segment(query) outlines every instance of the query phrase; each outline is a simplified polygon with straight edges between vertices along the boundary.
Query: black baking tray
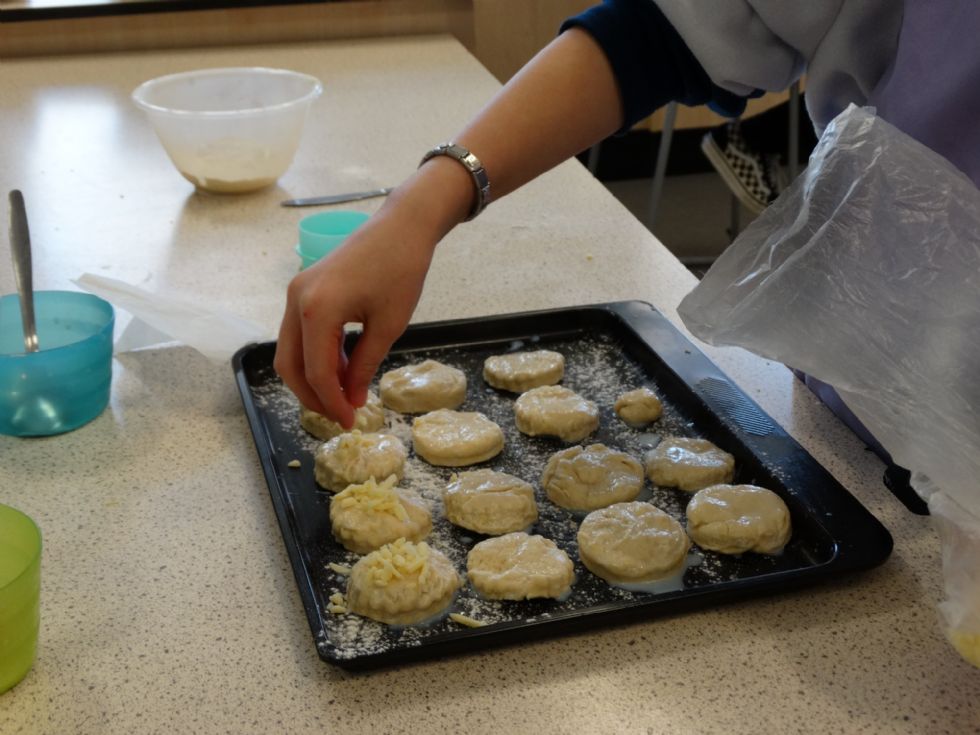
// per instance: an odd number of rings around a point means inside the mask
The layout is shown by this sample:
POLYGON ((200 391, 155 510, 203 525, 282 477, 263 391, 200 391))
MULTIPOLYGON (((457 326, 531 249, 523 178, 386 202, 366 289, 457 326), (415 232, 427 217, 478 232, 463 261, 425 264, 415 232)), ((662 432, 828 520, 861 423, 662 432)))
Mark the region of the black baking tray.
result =
MULTIPOLYGON (((426 626, 389 627, 355 616, 328 613, 329 596, 344 589, 346 579, 331 569, 330 562, 349 565, 357 559, 332 539, 328 515, 330 494, 315 486, 312 456, 318 443, 298 426, 298 404, 273 371, 274 342, 248 346, 236 353, 232 364, 319 657, 347 669, 364 669, 453 654, 670 614, 837 579, 847 573, 880 565, 889 555, 893 542, 887 530, 842 486, 653 307, 640 301, 616 303, 412 325, 393 347, 381 371, 432 357, 465 370, 469 390, 462 410, 481 410, 502 426, 508 443, 501 455, 482 465, 521 476, 537 488, 540 519, 534 530, 555 540, 575 560, 577 580, 569 597, 562 601, 489 602, 464 585, 452 609, 488 623, 484 628, 464 628, 446 618, 426 626), (758 484, 779 493, 790 509, 794 535, 781 556, 745 555, 734 557, 696 549, 698 564, 686 569, 681 589, 636 593, 611 586, 591 574, 578 561, 575 534, 581 517, 550 504, 538 483, 546 458, 566 445, 556 440, 523 436, 514 427, 511 394, 492 389, 482 381, 482 361, 494 353, 545 347, 566 354, 566 373, 563 384, 600 404, 601 428, 583 443, 600 442, 639 455, 667 433, 705 437, 737 457, 735 482, 758 484), (664 416, 645 431, 630 430, 611 411, 616 394, 641 385, 651 386, 664 400, 664 416)), ((448 554, 460 572, 465 572, 465 554, 481 537, 453 526, 442 517, 439 496, 453 470, 431 467, 410 454, 404 483, 420 491, 432 508, 436 526, 428 542, 448 554)), ((682 521, 688 493, 655 486, 647 491, 652 502, 682 521)), ((389 429, 410 443, 410 419, 388 412, 389 429)))

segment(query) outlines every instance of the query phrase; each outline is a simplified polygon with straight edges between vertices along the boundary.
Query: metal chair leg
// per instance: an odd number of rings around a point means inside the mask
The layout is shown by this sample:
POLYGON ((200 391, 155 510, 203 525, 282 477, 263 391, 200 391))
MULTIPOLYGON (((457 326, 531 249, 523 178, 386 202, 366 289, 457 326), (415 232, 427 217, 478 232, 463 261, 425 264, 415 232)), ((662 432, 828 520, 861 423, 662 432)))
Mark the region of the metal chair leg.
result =
POLYGON ((589 171, 595 176, 598 168, 601 145, 601 143, 597 143, 589 149, 589 152, 586 165, 589 171))
POLYGON ((800 171, 799 160, 799 132, 800 110, 800 85, 798 81, 790 87, 789 114, 789 125, 787 161, 790 180, 794 180, 800 171))
POLYGON ((659 205, 663 189, 672 137, 677 115, 678 103, 672 102, 666 106, 663 127, 655 167, 651 197, 651 203, 649 211, 649 223, 650 229, 654 226, 658 212, 659 205))
POLYGON ((730 241, 734 241, 739 234, 741 229, 741 205, 737 196, 733 193, 731 196, 729 229, 728 233, 730 241))

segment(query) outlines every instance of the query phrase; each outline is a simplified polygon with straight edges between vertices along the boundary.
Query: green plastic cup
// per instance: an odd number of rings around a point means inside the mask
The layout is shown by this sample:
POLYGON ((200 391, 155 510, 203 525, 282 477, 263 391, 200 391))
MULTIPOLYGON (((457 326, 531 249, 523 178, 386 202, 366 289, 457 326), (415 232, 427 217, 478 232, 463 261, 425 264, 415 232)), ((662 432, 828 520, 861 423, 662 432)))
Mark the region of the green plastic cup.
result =
POLYGON ((352 233, 369 218, 368 213, 336 210, 318 213, 303 218, 299 224, 299 241, 295 249, 301 260, 301 269, 305 269, 338 247, 352 233))
POLYGON ((21 512, 0 503, 0 694, 10 689, 23 679, 31 669, 35 658, 40 620, 40 572, 42 540, 39 529, 31 519, 21 512))

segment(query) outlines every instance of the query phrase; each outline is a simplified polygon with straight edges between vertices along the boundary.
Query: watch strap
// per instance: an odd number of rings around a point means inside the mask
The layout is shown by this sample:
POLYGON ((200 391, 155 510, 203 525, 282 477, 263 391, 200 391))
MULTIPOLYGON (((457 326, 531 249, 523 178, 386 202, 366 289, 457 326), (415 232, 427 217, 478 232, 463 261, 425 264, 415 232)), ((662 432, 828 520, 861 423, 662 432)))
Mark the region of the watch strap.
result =
POLYGON ((419 165, 420 167, 435 156, 447 156, 459 162, 468 172, 473 180, 476 191, 476 198, 473 206, 465 221, 470 221, 483 211, 490 202, 490 181, 480 159, 464 147, 452 142, 446 142, 438 145, 426 152, 419 165))

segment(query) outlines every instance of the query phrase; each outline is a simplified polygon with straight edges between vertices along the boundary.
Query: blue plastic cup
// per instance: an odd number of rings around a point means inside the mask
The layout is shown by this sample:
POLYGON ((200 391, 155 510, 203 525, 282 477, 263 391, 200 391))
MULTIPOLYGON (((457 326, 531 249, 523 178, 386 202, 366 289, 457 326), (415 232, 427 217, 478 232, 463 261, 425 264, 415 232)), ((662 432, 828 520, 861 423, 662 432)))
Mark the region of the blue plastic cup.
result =
POLYGON ((327 211, 308 216, 299 222, 299 241, 295 249, 302 261, 303 270, 338 247, 343 241, 370 217, 367 213, 352 211, 327 211))
POLYGON ((19 436, 47 436, 71 431, 96 418, 108 404, 111 380, 114 313, 111 304, 96 296, 86 293, 62 291, 39 291, 34 294, 36 319, 40 351, 26 354, 24 348, 19 299, 15 294, 0 298, 0 434, 19 436))

